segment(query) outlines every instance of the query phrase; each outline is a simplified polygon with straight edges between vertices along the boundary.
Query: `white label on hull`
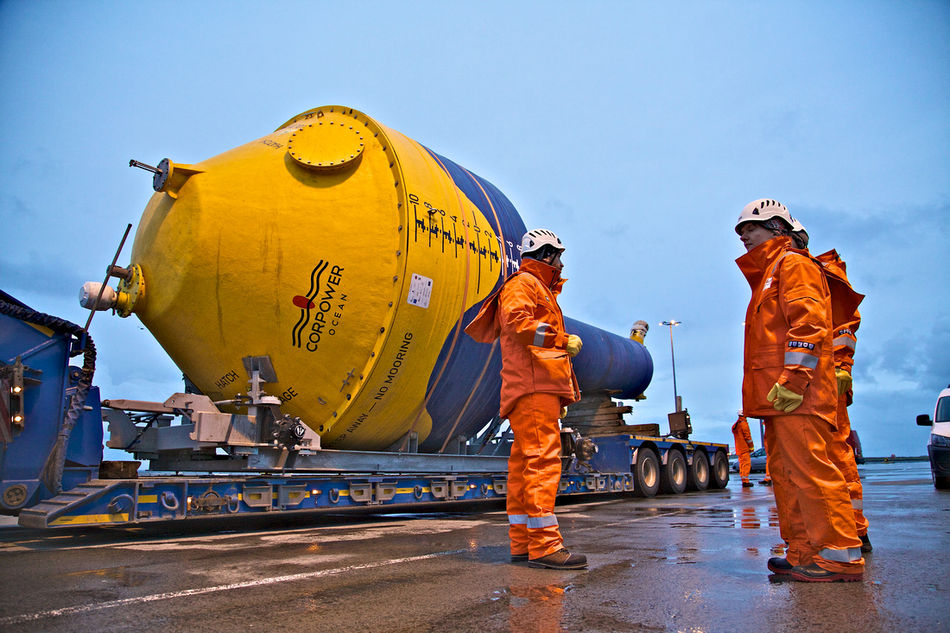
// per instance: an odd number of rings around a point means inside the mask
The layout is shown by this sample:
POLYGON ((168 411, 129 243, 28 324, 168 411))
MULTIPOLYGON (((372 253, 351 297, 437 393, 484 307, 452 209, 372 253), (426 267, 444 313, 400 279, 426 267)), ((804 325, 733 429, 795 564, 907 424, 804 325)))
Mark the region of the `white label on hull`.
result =
POLYGON ((423 276, 413 273, 407 299, 407 303, 423 308, 428 308, 431 296, 433 280, 423 276))

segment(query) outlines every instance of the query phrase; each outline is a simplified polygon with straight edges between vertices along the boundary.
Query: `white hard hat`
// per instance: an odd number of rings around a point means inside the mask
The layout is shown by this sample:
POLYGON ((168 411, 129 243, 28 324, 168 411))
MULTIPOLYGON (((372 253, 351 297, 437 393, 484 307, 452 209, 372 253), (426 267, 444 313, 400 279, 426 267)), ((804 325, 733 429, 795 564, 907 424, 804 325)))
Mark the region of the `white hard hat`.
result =
POLYGON ((565 249, 561 241, 556 234, 547 229, 541 228, 529 231, 525 233, 522 239, 521 249, 522 255, 536 251, 546 245, 551 245, 556 249, 563 252, 565 249))
POLYGON ((757 199, 747 204, 743 209, 735 226, 735 230, 738 235, 739 228, 743 223, 750 222, 764 222, 773 218, 779 218, 785 222, 789 227, 793 227, 795 222, 785 205, 773 199, 757 199))

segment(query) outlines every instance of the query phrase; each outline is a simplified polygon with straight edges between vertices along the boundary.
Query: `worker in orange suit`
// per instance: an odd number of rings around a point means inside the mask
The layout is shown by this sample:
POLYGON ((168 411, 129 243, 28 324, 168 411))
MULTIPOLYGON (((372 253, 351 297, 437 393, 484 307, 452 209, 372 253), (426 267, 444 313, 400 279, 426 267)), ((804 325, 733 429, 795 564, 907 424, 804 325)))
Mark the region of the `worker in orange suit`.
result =
POLYGON ((508 419, 514 438, 508 463, 507 502, 511 556, 513 562, 527 561, 530 566, 558 569, 579 569, 587 566, 586 557, 564 549, 554 508, 561 472, 560 419, 567 405, 578 400, 580 395, 570 359, 582 350, 581 337, 567 333, 557 298, 566 279, 561 278, 563 245, 554 233, 546 229, 534 229, 523 236, 521 248, 522 261, 519 270, 508 278, 497 292, 485 300, 478 314, 465 330, 476 341, 489 342, 499 338, 502 358, 500 406, 500 416, 508 419))
POLYGON ((773 199, 758 199, 744 206, 735 228, 748 253, 735 260, 753 290, 745 321, 743 396, 743 413, 764 420, 766 427, 766 443, 782 535, 788 543, 786 558, 772 557, 767 564, 772 572, 805 582, 861 581, 864 566, 845 479, 827 454, 836 427, 837 389, 834 372, 831 297, 822 267, 807 253, 794 248, 790 235, 793 221, 786 207, 773 199))
MULTIPOLYGON (((837 430, 829 450, 829 456, 845 477, 853 510, 857 533, 862 542, 861 551, 866 554, 873 550, 868 534, 869 522, 863 512, 863 488, 857 468, 854 451, 847 441, 851 433, 851 426, 847 408, 853 403, 852 371, 857 340, 856 333, 862 320, 857 309, 864 296, 854 291, 847 277, 845 263, 835 249, 814 257, 824 268, 831 295, 834 333, 833 343, 834 347, 835 374, 838 392, 837 407, 837 430)), ((791 236, 797 248, 807 251, 809 236, 804 227, 796 220, 791 236)))
POLYGON ((748 423, 746 418, 740 411, 737 420, 732 427, 735 443, 736 453, 739 466, 739 473, 743 487, 751 487, 755 485, 749 479, 751 467, 750 452, 755 449, 748 423))

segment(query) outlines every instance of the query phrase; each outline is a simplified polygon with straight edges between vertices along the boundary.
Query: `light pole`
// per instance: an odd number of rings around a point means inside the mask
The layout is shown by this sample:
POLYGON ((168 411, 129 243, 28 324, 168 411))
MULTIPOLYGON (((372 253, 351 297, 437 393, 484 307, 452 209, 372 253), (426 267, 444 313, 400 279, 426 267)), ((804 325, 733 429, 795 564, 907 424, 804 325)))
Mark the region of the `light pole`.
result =
POLYGON ((672 320, 661 322, 659 325, 668 326, 670 331, 671 355, 673 377, 674 393, 674 399, 675 411, 678 412, 682 410, 680 399, 677 392, 675 368, 675 358, 673 342, 673 327, 681 324, 683 322, 672 320))

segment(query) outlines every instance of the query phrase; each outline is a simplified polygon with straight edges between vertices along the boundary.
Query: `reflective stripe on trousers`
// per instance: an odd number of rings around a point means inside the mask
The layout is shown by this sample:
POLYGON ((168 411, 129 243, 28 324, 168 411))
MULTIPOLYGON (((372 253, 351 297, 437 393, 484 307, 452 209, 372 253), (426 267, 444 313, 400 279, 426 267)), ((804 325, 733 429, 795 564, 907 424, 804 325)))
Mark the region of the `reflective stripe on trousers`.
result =
POLYGON ((558 522, 555 515, 551 514, 538 517, 531 517, 527 515, 509 515, 509 525, 524 525, 529 529, 536 529, 557 526, 558 522))
POLYGON ((852 563, 861 559, 862 555, 860 547, 855 548, 841 549, 836 549, 824 548, 819 551, 818 555, 827 560, 843 563, 852 563))
POLYGON ((537 529, 555 526, 558 526, 558 522, 556 516, 552 514, 539 517, 528 517, 527 522, 527 529, 537 529))

